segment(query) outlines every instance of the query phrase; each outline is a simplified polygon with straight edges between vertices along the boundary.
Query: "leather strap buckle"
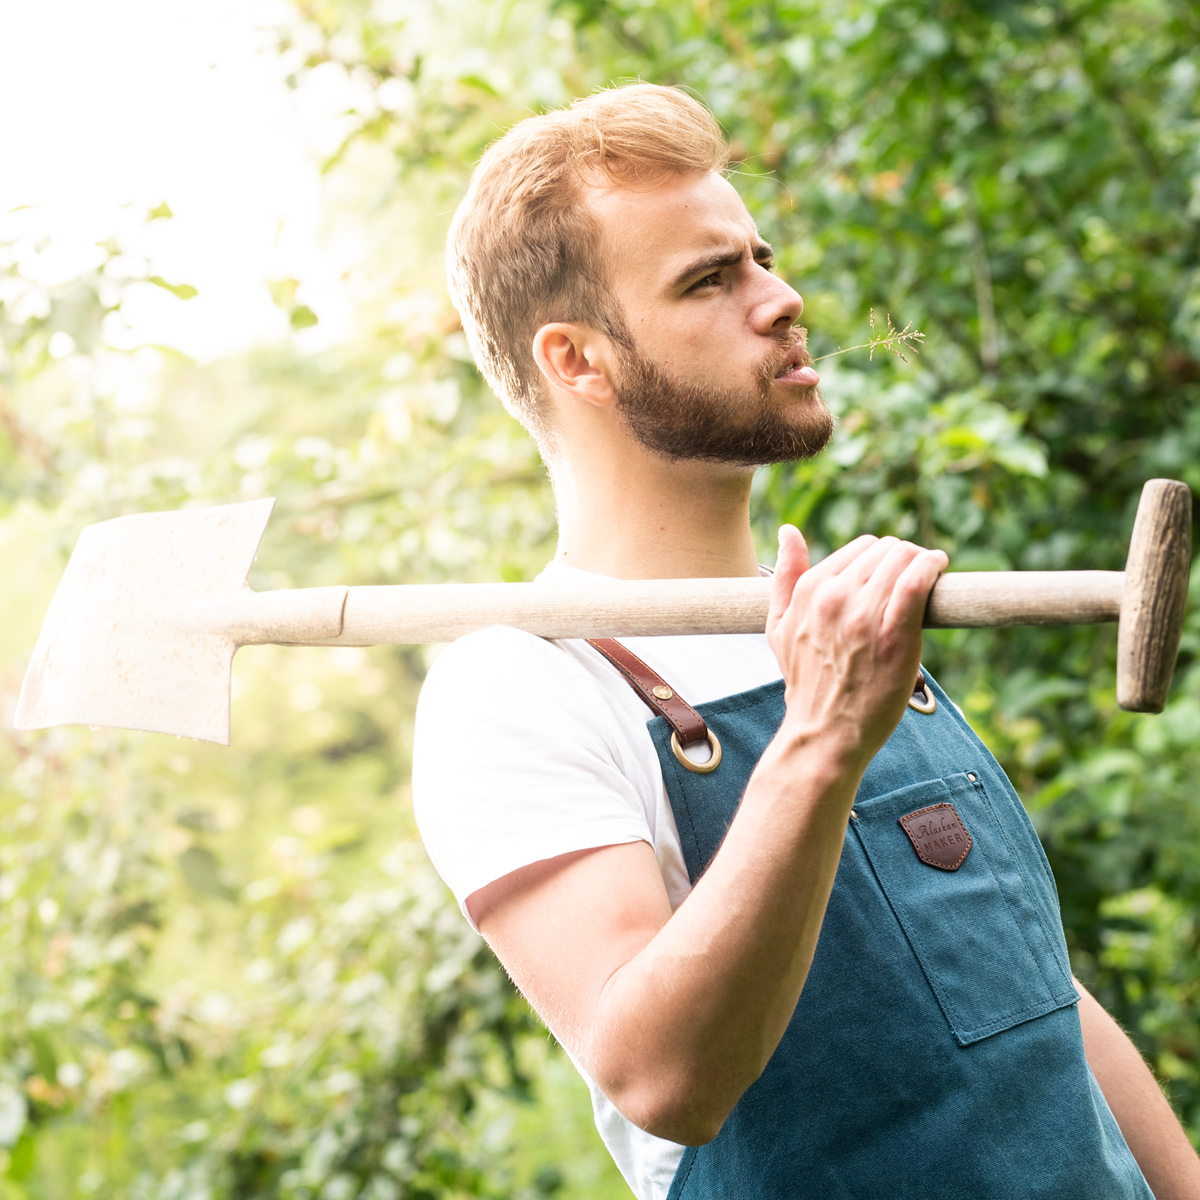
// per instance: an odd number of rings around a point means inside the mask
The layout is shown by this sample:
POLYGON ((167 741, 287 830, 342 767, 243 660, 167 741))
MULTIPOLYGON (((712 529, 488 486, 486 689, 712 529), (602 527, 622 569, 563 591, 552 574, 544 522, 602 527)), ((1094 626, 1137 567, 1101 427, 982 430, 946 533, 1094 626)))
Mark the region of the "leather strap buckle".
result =
POLYGON ((925 714, 931 714, 937 711, 938 704, 937 699, 929 687, 923 672, 919 671, 914 687, 913 692, 908 701, 908 705, 916 711, 925 714))
POLYGON ((672 751, 679 762, 688 770, 696 773, 705 774, 715 771, 720 764, 722 756, 722 748, 714 730, 707 728, 707 738, 711 752, 710 758, 704 762, 697 762, 688 757, 678 738, 678 734, 673 731, 670 742, 672 751))
POLYGON ((688 770, 698 773, 709 773, 715 770, 721 761, 722 753, 719 741, 698 712, 683 700, 654 670, 615 639, 587 639, 588 643, 615 667, 649 708, 668 722, 672 728, 671 745, 676 758, 688 770), (685 748, 708 741, 711 756, 706 762, 698 763, 686 756, 685 748))

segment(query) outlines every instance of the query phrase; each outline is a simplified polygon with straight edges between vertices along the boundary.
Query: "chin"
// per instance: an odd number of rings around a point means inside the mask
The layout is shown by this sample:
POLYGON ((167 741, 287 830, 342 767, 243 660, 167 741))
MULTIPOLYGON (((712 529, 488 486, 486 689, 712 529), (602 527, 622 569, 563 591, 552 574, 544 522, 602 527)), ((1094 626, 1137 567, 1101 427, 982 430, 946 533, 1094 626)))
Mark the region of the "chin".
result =
POLYGON ((815 404, 824 407, 824 401, 818 384, 779 384, 779 395, 784 404, 808 407, 815 404))

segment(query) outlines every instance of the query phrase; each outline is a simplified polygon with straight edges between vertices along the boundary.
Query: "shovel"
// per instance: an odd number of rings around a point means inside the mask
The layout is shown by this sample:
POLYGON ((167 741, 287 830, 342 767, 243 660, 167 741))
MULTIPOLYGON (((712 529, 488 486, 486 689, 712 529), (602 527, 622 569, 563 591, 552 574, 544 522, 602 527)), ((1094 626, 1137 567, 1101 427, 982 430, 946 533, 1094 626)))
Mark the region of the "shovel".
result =
MULTIPOLYGON (((21 690, 14 725, 23 731, 71 723, 152 731, 229 744, 231 662, 238 647, 246 644, 344 645, 444 642, 492 624, 512 626, 549 639, 763 632, 768 608, 770 579, 730 578, 551 583, 360 586, 253 592, 245 581, 275 501, 265 499, 226 506, 120 517, 84 528, 50 606, 21 690)), ((1191 492, 1182 482, 1155 478, 1142 490, 1125 571, 951 573, 941 577, 932 589, 923 624, 932 628, 1118 622, 1117 698, 1123 709, 1161 712, 1170 685, 1185 609, 1191 546, 1191 492)))

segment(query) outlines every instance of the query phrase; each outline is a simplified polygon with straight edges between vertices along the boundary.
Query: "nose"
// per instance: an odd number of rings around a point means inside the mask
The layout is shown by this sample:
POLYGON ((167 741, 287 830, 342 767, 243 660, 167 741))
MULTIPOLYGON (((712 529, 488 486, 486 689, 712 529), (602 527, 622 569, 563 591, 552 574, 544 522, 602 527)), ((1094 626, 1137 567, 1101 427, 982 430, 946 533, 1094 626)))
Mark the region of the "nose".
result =
POLYGON ((790 328, 799 320, 804 308, 802 297, 779 276, 764 271, 762 276, 764 292, 754 312, 756 332, 767 334, 777 334, 790 328))

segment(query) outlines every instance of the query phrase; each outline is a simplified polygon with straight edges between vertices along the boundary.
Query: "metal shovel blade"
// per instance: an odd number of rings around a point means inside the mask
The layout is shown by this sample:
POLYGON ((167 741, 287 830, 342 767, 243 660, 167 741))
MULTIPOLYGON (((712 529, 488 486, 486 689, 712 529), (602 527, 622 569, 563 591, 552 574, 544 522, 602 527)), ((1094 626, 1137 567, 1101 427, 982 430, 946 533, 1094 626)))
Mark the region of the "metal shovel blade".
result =
POLYGON ((246 594, 245 580, 275 501, 263 500, 210 508, 123 516, 84 528, 47 614, 18 701, 14 726, 24 731, 62 724, 83 724, 167 733, 230 744, 230 670, 238 642, 229 630, 213 622, 210 613, 246 594))

